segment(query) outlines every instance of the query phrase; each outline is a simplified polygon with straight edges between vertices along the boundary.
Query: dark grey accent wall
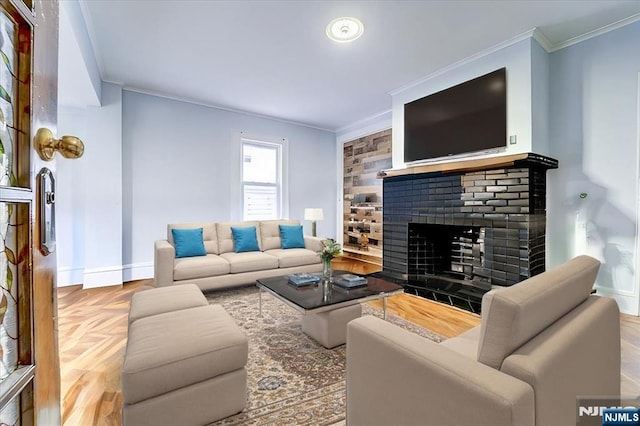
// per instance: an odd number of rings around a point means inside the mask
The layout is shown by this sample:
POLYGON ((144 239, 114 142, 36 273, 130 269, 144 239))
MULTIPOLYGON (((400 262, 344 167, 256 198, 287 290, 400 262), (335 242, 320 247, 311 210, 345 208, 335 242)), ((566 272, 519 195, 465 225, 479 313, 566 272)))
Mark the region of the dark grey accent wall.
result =
POLYGON ((513 167, 470 172, 444 173, 440 172, 384 178, 383 186, 383 268, 385 273, 405 279, 409 278, 409 224, 431 224, 478 227, 484 235, 483 251, 478 259, 474 259, 473 274, 492 284, 501 285, 511 285, 545 271, 546 185, 546 172, 549 164, 541 164, 535 161, 524 160, 517 163, 513 167))

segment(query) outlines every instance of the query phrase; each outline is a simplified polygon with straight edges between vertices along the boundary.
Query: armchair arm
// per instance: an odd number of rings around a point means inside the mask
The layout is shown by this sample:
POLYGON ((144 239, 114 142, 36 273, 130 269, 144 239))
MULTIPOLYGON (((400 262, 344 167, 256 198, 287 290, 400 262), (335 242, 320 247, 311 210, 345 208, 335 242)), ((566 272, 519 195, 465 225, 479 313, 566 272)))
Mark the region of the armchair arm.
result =
POLYGON ((470 424, 498 426, 503 425, 535 425, 533 389, 528 384, 453 351, 443 346, 373 316, 365 316, 347 323, 347 425, 410 425, 421 424, 454 425, 470 424))
POLYGON ((156 287, 172 285, 174 281, 173 278, 173 273, 175 254, 175 248, 166 240, 157 240, 154 244, 154 282, 156 287))

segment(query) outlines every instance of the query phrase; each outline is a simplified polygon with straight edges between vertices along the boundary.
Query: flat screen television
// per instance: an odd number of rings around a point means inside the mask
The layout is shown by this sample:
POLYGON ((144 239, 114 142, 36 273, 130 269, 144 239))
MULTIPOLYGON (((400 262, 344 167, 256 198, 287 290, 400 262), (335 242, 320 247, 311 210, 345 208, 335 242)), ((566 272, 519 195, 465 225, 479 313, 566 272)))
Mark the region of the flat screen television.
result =
POLYGON ((506 69, 503 68, 406 104, 404 108, 404 159, 407 164, 444 157, 489 151, 507 147, 506 76, 506 69))

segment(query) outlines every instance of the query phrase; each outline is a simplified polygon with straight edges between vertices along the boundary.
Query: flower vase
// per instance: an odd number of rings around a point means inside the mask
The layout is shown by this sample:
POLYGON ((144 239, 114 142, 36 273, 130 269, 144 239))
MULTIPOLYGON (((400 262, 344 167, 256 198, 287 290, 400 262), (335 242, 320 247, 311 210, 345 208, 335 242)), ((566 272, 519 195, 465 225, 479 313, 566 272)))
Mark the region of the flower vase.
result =
POLYGON ((324 259, 322 260, 323 268, 323 279, 329 282, 331 282, 332 274, 331 259, 324 259))
POLYGON ((321 284, 322 286, 323 298, 323 302, 329 302, 332 298, 332 289, 333 287, 331 282, 330 279, 324 279, 321 284))

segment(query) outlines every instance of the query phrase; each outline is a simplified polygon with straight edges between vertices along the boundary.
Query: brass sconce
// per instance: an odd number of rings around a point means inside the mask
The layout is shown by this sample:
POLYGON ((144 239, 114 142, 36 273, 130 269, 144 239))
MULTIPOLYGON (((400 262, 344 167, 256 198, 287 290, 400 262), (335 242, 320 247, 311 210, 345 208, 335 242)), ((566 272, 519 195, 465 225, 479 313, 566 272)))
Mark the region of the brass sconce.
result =
POLYGON ((80 139, 74 136, 64 135, 60 139, 56 139, 51 131, 45 128, 40 128, 36 133, 34 140, 35 148, 42 160, 46 161, 50 161, 54 158, 56 150, 64 157, 70 159, 75 159, 81 157, 84 152, 84 144, 80 139))

